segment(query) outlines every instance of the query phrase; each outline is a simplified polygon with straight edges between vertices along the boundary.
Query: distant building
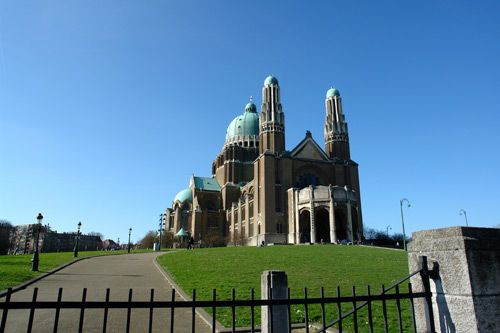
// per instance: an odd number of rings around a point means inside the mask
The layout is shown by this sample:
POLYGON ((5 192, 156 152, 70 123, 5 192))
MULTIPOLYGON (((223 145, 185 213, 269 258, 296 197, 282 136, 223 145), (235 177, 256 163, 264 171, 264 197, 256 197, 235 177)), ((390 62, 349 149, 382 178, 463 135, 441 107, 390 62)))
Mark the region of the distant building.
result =
MULTIPOLYGON (((75 245, 77 234, 75 233, 58 233, 52 230, 47 226, 40 226, 39 242, 38 246, 41 253, 46 252, 64 252, 73 251, 75 245)), ((38 225, 34 224, 28 225, 20 225, 15 227, 12 233, 12 246, 11 253, 15 253, 20 254, 33 252, 38 225)), ((87 250, 91 251, 101 249, 103 247, 101 239, 99 236, 79 234, 79 250, 83 251, 87 250)))
MULTIPOLYGON (((64 233, 48 232, 40 235, 41 240, 40 246, 41 252, 60 252, 73 251, 76 242, 77 234, 75 233, 64 233)), ((101 238, 99 236, 91 235, 80 234, 79 237, 78 246, 80 251, 90 251, 101 250, 103 247, 101 238)))
POLYGON ((110 239, 107 239, 102 242, 103 250, 119 250, 121 246, 114 241, 110 239))
POLYGON ((268 76, 262 89, 262 101, 260 114, 252 100, 245 106, 244 113, 233 119, 228 126, 222 150, 212 163, 212 177, 191 176, 189 187, 179 192, 166 212, 166 229, 176 234, 183 227, 196 241, 216 238, 223 239, 232 244, 258 245, 262 243, 337 243, 342 240, 357 241, 362 239, 362 221, 358 166, 350 157, 348 128, 343 111, 339 90, 332 88, 327 91, 325 103, 326 111, 324 127, 324 150, 313 138, 308 130, 304 138, 291 151, 285 150, 285 116, 281 102, 280 86, 276 77, 268 76))

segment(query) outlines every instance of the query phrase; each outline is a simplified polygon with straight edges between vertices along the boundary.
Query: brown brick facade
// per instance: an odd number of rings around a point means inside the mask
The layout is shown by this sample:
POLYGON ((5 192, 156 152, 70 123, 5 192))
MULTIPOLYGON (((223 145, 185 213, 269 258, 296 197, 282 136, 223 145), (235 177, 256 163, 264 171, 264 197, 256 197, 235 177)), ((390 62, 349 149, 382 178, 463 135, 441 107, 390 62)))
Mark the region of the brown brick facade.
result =
POLYGON ((358 165, 350 159, 348 129, 342 109, 340 94, 333 88, 327 92, 325 125, 325 150, 321 148, 307 131, 304 139, 291 151, 285 150, 285 125, 279 85, 275 78, 268 77, 264 83, 261 111, 257 117, 254 103, 248 103, 243 115, 235 118, 228 128, 225 145, 212 164, 212 178, 192 176, 188 192, 180 192, 167 212, 166 229, 175 233, 182 227, 196 239, 201 241, 218 238, 230 244, 247 245, 258 245, 262 243, 308 243, 352 241, 361 240, 363 227, 362 221, 358 165))

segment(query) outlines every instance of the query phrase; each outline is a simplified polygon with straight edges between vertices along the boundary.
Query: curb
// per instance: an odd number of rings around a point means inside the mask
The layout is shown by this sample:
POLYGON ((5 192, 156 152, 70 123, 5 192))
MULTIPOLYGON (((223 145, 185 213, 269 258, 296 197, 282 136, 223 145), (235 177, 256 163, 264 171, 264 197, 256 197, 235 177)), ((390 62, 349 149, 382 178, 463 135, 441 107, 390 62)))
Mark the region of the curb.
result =
POLYGON ((388 250, 401 251, 405 251, 404 249, 396 248, 386 247, 382 246, 370 245, 356 245, 359 246, 369 248, 383 249, 388 250))
POLYGON ((82 260, 90 258, 97 257, 98 256, 91 256, 93 257, 88 257, 80 258, 73 260, 67 263, 61 265, 55 268, 50 271, 35 277, 29 280, 11 288, 7 289, 0 292, 0 298, 4 297, 9 293, 9 289, 11 293, 15 293, 16 292, 24 289, 30 285, 38 281, 59 271, 73 264, 82 260))
MULTIPOLYGON (((159 255, 153 259, 153 261, 158 270, 159 270, 168 282, 176 291, 180 296, 180 297, 186 301, 190 301, 192 300, 184 290, 176 283, 171 275, 168 270, 161 266, 158 262, 159 255)), ((212 326, 212 316, 207 313, 203 308, 196 308, 195 312, 199 315, 202 320, 210 327, 212 326)), ((216 332, 220 333, 227 332, 228 328, 227 328, 221 324, 216 319, 216 332)), ((168 253, 173 253, 176 251, 172 251, 168 253)))
MULTIPOLYGON (((24 289, 30 285, 38 281, 59 271, 73 264, 83 260, 98 257, 102 257, 106 255, 94 255, 92 256, 84 257, 75 259, 71 261, 61 265, 45 273, 35 277, 18 285, 11 288, 11 293, 14 293, 24 289)), ((0 291, 0 298, 4 297, 9 293, 9 289, 0 291)), ((129 254, 129 253, 120 253, 122 254, 113 254, 113 256, 129 254)), ((137 253, 130 253, 131 254, 139 254, 137 253)), ((106 256, 111 256, 110 254, 106 256)))
MULTIPOLYGON (((190 301, 192 300, 184 291, 178 284, 176 284, 172 276, 168 270, 161 266, 157 261, 160 256, 158 256, 153 259, 154 264, 157 268, 176 291, 184 301, 190 301)), ((223 326, 220 322, 216 320, 216 333, 228 333, 232 332, 247 333, 253 332, 252 331, 250 327, 236 327, 234 331, 229 327, 223 326)), ((212 324, 212 316, 206 312, 203 308, 196 308, 196 312, 202 320, 206 322, 210 328, 212 324)), ((304 323, 295 323, 291 325, 293 330, 305 328, 304 323)), ((254 332, 261 332, 261 327, 256 325, 253 331, 254 332)), ((311 327, 318 328, 322 328, 318 325, 311 324, 311 327)), ((327 333, 336 332, 329 329, 327 333)), ((171 253, 176 251, 172 251, 171 253)))

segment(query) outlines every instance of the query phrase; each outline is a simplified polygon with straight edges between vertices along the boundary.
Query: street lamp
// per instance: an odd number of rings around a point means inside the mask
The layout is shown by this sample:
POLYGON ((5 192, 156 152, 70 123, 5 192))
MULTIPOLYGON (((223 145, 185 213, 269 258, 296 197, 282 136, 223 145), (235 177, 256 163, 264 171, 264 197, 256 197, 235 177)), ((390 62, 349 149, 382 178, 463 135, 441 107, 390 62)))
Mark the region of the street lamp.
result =
POLYGON ((74 255, 74 257, 78 257, 78 245, 80 237, 80 229, 82 224, 80 221, 78 224, 77 234, 75 238, 74 255))
POLYGON ((130 240, 132 228, 129 228, 129 232, 128 245, 128 253, 130 253, 131 245, 130 240))
POLYGON ((405 251, 407 250, 406 245, 406 240, 404 223, 403 210, 403 203, 406 202, 408 208, 412 206, 411 205, 408 199, 404 198, 400 200, 401 218, 402 222, 403 240, 403 246, 405 251))
POLYGON ((389 230, 393 230, 392 229, 389 225, 386 227, 386 232, 388 238, 389 236, 389 230))
POLYGON ((32 260, 32 271, 38 271, 39 257, 38 249, 39 237, 40 230, 43 218, 42 214, 40 212, 36 218, 38 223, 37 222, 36 229, 37 229, 36 238, 34 246, 34 252, 32 260))
POLYGON ((163 222, 165 214, 161 213, 163 214, 160 214, 159 225, 159 242, 158 251, 161 251, 162 232, 163 222))
POLYGON ((459 213, 460 215, 464 215, 466 223, 466 226, 468 226, 467 214, 465 210, 464 209, 460 209, 459 213))

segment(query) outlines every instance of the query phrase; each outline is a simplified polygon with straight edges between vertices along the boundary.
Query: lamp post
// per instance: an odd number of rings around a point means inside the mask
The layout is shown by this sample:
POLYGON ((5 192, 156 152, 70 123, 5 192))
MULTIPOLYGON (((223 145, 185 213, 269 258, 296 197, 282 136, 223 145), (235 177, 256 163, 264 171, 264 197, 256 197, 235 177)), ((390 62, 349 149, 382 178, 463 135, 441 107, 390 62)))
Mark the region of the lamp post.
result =
POLYGON ((129 228, 129 232, 128 245, 128 253, 130 253, 131 245, 130 240, 132 228, 129 228))
POLYGON ((464 215, 466 223, 466 226, 468 226, 467 214, 465 210, 464 209, 460 209, 459 213, 460 215, 464 215))
POLYGON ((78 226, 77 233, 75 239, 74 253, 74 257, 78 257, 78 249, 80 234, 80 230, 82 223, 80 222, 79 221, 78 226))
POLYGON ((163 214, 160 214, 159 223, 159 242, 158 251, 161 251, 162 232, 163 221, 164 217, 165 214, 161 213, 163 214))
POLYGON ((393 230, 392 229, 389 225, 386 227, 386 232, 388 238, 389 236, 389 230, 393 230))
POLYGON ((36 238, 34 246, 34 251, 32 261, 32 271, 38 271, 39 257, 38 247, 39 239, 39 235, 43 217, 41 213, 39 213, 36 219, 37 219, 36 231, 36 238))
POLYGON ((411 205, 408 199, 404 198, 400 200, 401 218, 402 223, 403 239, 403 246, 405 251, 407 250, 406 245, 406 240, 404 223, 403 210, 403 203, 406 202, 408 208, 412 206, 411 205))

